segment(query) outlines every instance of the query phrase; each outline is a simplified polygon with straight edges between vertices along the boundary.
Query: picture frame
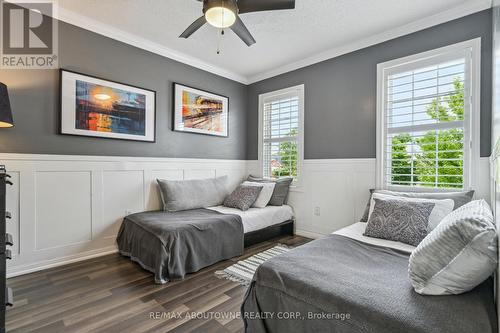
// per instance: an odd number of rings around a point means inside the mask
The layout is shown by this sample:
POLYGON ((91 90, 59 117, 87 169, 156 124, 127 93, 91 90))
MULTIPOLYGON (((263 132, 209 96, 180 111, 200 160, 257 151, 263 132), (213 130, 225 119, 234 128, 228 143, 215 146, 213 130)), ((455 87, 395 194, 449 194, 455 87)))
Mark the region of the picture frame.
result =
POLYGON ((229 99, 228 97, 174 82, 173 89, 174 100, 173 107, 173 123, 172 130, 179 132, 184 132, 214 136, 221 137, 229 137, 229 99))
POLYGON ((60 134, 147 142, 156 142, 156 92, 152 90, 67 70, 61 68, 60 73, 60 134))

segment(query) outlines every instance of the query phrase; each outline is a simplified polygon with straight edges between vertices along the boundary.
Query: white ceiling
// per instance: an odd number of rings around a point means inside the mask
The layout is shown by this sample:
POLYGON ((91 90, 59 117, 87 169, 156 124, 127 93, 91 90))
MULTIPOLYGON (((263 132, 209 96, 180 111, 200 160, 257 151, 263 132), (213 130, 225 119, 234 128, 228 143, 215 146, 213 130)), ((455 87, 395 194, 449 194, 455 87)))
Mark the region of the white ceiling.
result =
POLYGON ((243 14, 242 19, 258 42, 248 48, 232 31, 228 31, 222 39, 221 54, 216 54, 218 39, 217 29, 206 25, 186 40, 177 37, 201 14, 202 3, 195 0, 59 0, 59 17, 63 20, 161 54, 245 83, 251 82, 319 61, 372 44, 484 9, 491 5, 491 0, 296 0, 296 9, 289 10, 243 14))

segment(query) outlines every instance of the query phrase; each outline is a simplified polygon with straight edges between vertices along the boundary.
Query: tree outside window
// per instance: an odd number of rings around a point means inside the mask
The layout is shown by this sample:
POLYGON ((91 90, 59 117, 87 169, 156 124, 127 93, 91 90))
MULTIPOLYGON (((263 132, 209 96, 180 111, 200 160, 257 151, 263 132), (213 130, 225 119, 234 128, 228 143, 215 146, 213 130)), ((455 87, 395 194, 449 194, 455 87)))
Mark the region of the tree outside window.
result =
MULTIPOLYGON (((462 129, 452 129, 428 131, 421 136, 413 137, 408 133, 402 133, 392 138, 392 159, 391 170, 392 183, 401 185, 434 187, 463 188, 463 142, 464 134, 462 129)), ((464 121, 464 86, 459 77, 453 81, 454 90, 452 94, 434 99, 427 108, 426 112, 429 117, 440 122, 459 121, 464 121)))

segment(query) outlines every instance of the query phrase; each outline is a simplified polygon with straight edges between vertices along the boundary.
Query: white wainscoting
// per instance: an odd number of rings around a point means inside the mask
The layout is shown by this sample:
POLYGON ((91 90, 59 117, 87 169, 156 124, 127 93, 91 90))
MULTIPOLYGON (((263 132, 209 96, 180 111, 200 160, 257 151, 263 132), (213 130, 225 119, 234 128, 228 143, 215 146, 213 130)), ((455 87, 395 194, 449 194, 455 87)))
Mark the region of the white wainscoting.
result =
POLYGON ((13 260, 8 261, 7 272, 9 277, 109 253, 116 251, 115 238, 122 219, 127 214, 140 211, 161 209, 160 200, 156 184, 156 178, 175 180, 205 178, 228 175, 233 188, 248 174, 247 161, 190 159, 148 158, 15 154, 0 154, 0 164, 5 164, 14 184, 7 188, 7 210, 12 213, 12 219, 7 221, 7 231, 14 236, 13 260))
MULTIPOLYGON (((369 197, 369 189, 375 187, 376 159, 335 159, 305 160, 303 164, 301 187, 292 189, 289 199, 289 204, 293 206, 296 214, 296 234, 307 237, 316 238, 333 232, 358 221, 362 216, 369 197)), ((490 202, 490 169, 489 158, 481 158, 478 179, 479 183, 476 188, 476 198, 483 198, 490 202)), ((249 172, 259 176, 259 163, 255 161, 249 161, 249 172)))
MULTIPOLYGON (((7 272, 9 277, 106 254, 116 251, 115 238, 122 219, 127 214, 140 211, 160 209, 160 199, 156 184, 156 178, 176 180, 214 177, 224 175, 229 175, 231 187, 235 187, 249 173, 259 175, 259 161, 115 157, 18 154, 0 154, 0 164, 5 164, 14 184, 7 187, 7 207, 13 218, 7 222, 7 230, 14 237, 13 259, 7 262, 7 272)), ((296 227, 297 234, 313 238, 330 233, 359 220, 363 213, 368 197, 368 189, 375 186, 375 159, 327 159, 321 160, 304 160, 302 186, 291 190, 289 202, 294 208, 297 220, 296 227), (314 210, 319 206, 319 215, 314 210)), ((480 183, 476 190, 476 197, 490 199, 489 158, 481 158, 480 169, 480 183)))

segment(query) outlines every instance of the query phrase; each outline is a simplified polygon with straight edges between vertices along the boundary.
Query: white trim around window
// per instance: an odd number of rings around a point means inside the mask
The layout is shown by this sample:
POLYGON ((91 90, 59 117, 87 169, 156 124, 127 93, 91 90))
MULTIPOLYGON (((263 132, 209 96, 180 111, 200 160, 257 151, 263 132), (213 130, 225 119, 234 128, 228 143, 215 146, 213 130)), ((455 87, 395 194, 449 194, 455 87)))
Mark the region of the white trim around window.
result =
MULTIPOLYGON (((389 76, 418 70, 430 66, 437 65, 462 54, 465 60, 464 87, 465 92, 464 96, 464 118, 463 122, 464 140, 463 147, 464 151, 463 180, 463 189, 473 189, 477 187, 480 153, 480 70, 481 38, 474 39, 436 49, 402 58, 378 64, 377 71, 377 139, 376 147, 377 163, 376 188, 385 188, 421 191, 441 191, 447 189, 421 186, 399 186, 391 185, 394 180, 388 181, 388 154, 386 150, 390 134, 386 111, 388 110, 387 103, 391 102, 388 98, 388 87, 394 89, 389 84, 389 76)), ((446 123, 440 123, 441 127, 447 127, 446 123)), ((427 126, 418 125, 423 129, 427 126)), ((416 85, 412 84, 413 90, 416 85)), ((416 128, 420 127, 412 125, 416 128)))
POLYGON ((302 179, 302 175, 304 155, 304 107, 305 89, 303 84, 283 89, 262 94, 259 95, 259 116, 258 139, 258 153, 259 169, 262 175, 264 175, 264 127, 264 107, 265 103, 269 103, 271 101, 277 101, 292 97, 298 98, 298 132, 296 137, 297 141, 297 174, 293 186, 298 187, 300 186, 302 179))

